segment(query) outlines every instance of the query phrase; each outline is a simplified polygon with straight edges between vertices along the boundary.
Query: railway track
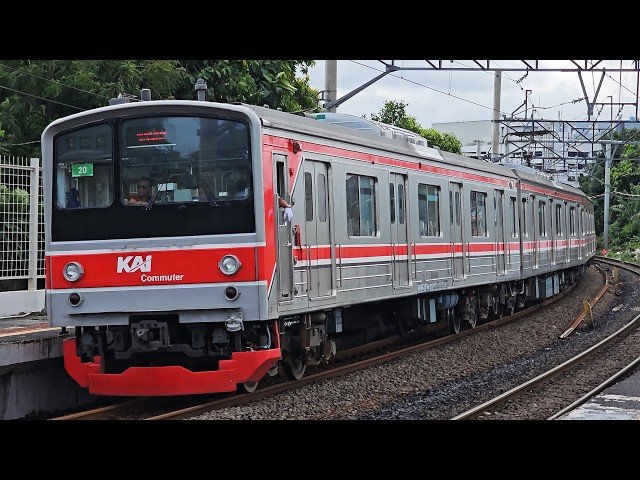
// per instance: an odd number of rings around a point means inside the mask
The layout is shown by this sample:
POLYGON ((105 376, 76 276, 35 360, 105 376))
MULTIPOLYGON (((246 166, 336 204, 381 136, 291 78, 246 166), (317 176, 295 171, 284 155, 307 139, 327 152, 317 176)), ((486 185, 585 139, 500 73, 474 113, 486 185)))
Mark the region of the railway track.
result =
MULTIPOLYGON (((622 327, 593 346, 573 356, 561 364, 494 397, 473 408, 454 416, 451 420, 478 419, 512 419, 527 418, 532 410, 539 409, 539 399, 543 397, 558 398, 559 409, 546 419, 553 420, 558 418, 583 404, 610 386, 640 369, 640 315, 637 315, 622 327)), ((621 268, 640 277, 640 267, 630 263, 607 259, 598 258, 598 262, 607 265, 613 269, 609 284, 603 288, 560 337, 565 339, 579 323, 589 316, 588 310, 595 304, 609 286, 617 288, 618 272, 614 269, 621 268)))
MULTIPOLYGON (((317 382, 334 378, 395 360, 414 353, 434 348, 486 330, 497 328, 532 314, 560 300, 573 291, 575 285, 555 297, 528 308, 516 312, 509 316, 479 324, 475 328, 464 330, 455 335, 442 336, 442 332, 432 331, 430 337, 415 332, 370 344, 340 353, 331 363, 318 371, 309 373, 300 380, 284 382, 261 386, 253 393, 235 394, 200 397, 187 399, 181 398, 175 399, 139 398, 109 406, 54 418, 51 420, 112 419, 135 419, 156 420, 192 418, 208 411, 245 405, 294 389, 298 389, 317 382), (433 335, 441 335, 434 339, 433 335)), ((606 274, 603 271, 603 289, 607 287, 606 274)))
MULTIPOLYGON (((572 370, 579 367, 584 368, 593 368, 592 357, 596 355, 611 357, 612 348, 622 348, 626 349, 639 343, 640 339, 637 328, 640 323, 640 316, 637 316, 630 322, 612 335, 580 354, 532 379, 527 381, 508 391, 472 409, 455 416, 451 420, 460 420, 478 418, 486 414, 495 415, 498 407, 511 400, 517 399, 521 402, 526 402, 526 395, 535 398, 543 393, 548 382, 562 375, 569 375, 572 370), (631 335, 630 341, 622 343, 622 341, 627 335, 631 335), (635 331, 635 335, 630 334, 635 331)), ((640 363, 640 347, 634 349, 635 355, 629 363, 624 363, 621 368, 593 389, 567 407, 552 415, 549 419, 555 419, 581 405, 628 374, 637 370, 640 363)), ((555 388, 563 389, 567 387, 559 383, 555 388)), ((504 416, 511 415, 507 412, 500 415, 504 416)), ((508 408, 524 408, 511 406, 508 408)), ((523 415, 518 412, 517 417, 523 415)), ((529 402, 534 404, 534 399, 529 402)))

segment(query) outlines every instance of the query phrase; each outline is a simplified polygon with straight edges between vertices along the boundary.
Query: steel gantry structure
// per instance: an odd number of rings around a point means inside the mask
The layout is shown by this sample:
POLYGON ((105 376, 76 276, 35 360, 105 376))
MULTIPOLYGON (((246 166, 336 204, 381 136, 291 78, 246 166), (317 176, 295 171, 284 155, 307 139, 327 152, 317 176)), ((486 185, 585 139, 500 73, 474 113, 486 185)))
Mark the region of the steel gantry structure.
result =
POLYGON ((377 60, 385 68, 381 73, 339 99, 334 98, 337 92, 337 61, 327 60, 325 66, 325 90, 321 92, 325 111, 336 111, 337 107, 382 78, 392 73, 406 71, 482 71, 495 73, 492 145, 490 159, 495 162, 506 160, 519 161, 551 175, 564 173, 570 182, 592 162, 603 155, 603 147, 613 139, 613 133, 617 132, 622 140, 616 145, 634 143, 640 138, 625 138, 625 129, 638 127, 638 122, 617 118, 625 106, 633 107, 634 118, 638 119, 638 97, 640 89, 640 60, 619 60, 619 66, 605 65, 606 60, 555 60, 551 61, 535 60, 425 60, 417 62, 421 66, 409 66, 399 65, 397 60, 377 60), (531 90, 527 90, 523 104, 510 114, 500 113, 500 85, 502 72, 553 72, 574 73, 578 75, 582 89, 587 108, 587 120, 534 118, 535 108, 528 109, 531 90), (599 101, 598 96, 605 77, 614 73, 630 73, 634 75, 635 88, 630 92, 633 102, 614 102, 610 95, 607 102, 599 101), (587 74, 599 74, 599 82, 590 99, 583 76, 587 74), (608 120, 593 119, 594 112, 598 107, 600 112, 608 106, 612 114, 608 120), (619 112, 614 119, 614 106, 619 112))

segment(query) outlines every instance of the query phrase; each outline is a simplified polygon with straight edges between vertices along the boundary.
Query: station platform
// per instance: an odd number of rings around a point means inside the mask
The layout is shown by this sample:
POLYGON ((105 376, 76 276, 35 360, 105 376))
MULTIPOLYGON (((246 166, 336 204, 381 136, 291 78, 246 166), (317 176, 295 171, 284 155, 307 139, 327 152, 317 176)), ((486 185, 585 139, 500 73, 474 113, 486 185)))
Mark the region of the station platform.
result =
POLYGON ((557 420, 640 420, 640 373, 637 373, 613 385, 575 409, 557 418, 557 420))
MULTIPOLYGON (((36 314, 25 315, 0 317, 0 343, 2 337, 9 337, 20 332, 25 332, 49 329, 46 315, 36 314)), ((53 331, 60 332, 60 328, 56 327, 53 331)))
POLYGON ((39 418, 53 412, 61 412, 75 407, 93 404, 102 398, 90 395, 76 384, 64 370, 62 341, 74 333, 73 327, 64 331, 59 327, 49 328, 46 316, 39 313, 19 316, 0 317, 0 420, 39 418))

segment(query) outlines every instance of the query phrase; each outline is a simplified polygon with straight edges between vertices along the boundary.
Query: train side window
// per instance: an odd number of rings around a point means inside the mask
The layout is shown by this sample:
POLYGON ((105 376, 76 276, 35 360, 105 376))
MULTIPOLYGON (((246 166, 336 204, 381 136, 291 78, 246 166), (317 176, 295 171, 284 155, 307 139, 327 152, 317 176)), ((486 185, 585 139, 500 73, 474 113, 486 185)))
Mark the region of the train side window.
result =
POLYGON ((511 238, 518 238, 517 206, 517 202, 515 197, 510 197, 510 206, 511 228, 511 238))
POLYGON ((539 236, 546 236, 546 202, 542 200, 538 202, 538 218, 539 236))
POLYGON ((313 209, 313 198, 312 175, 310 172, 305 172, 304 176, 305 192, 305 217, 306 221, 313 221, 314 216, 313 209))
POLYGON ((317 177, 317 188, 318 210, 318 218, 320 222, 327 222, 327 212, 328 198, 326 176, 320 172, 317 177))
POLYGON ((377 233, 376 210, 376 197, 375 178, 366 176, 351 174, 347 174, 346 179, 346 197, 347 219, 347 231, 349 236, 373 236, 377 233))
MULTIPOLYGON (((285 167, 283 162, 277 160, 276 165, 276 183, 275 187, 277 196, 283 199, 290 205, 294 205, 292 196, 287 194, 287 184, 286 186, 287 178, 285 172, 285 167)), ((276 198, 275 210, 278 215, 278 223, 281 227, 287 223, 284 217, 284 209, 278 207, 278 202, 276 198)), ((285 158, 285 156, 277 155, 275 156, 285 158)))
POLYGON ((418 184, 418 203, 419 225, 420 236, 440 236, 441 232, 440 221, 440 187, 431 185, 418 184))
POLYGON ((575 207, 570 207, 569 212, 569 232, 570 236, 576 236, 575 219, 575 207))
POLYGON ((404 185, 400 184, 398 186, 398 222, 403 225, 405 222, 405 209, 404 211, 405 202, 404 185))
POLYGON ((486 218, 487 214, 486 203, 486 193, 475 191, 470 191, 471 209, 471 224, 472 236, 477 237, 487 237, 487 225, 486 218))
POLYGON ((450 191, 449 194, 449 207, 450 221, 451 225, 460 226, 460 193, 457 191, 454 193, 450 191))
POLYGON ((555 210, 555 219, 556 235, 562 237, 563 235, 563 227, 561 219, 562 219, 562 206, 563 205, 557 204, 555 210))
POLYGON ((390 206, 391 225, 395 223, 396 216, 395 213, 395 187, 393 183, 389 184, 390 206))
POLYGON ((287 200, 285 197, 286 190, 285 189, 285 185, 284 164, 281 162, 276 162, 276 192, 279 197, 287 200))
POLYGON ((527 210, 527 198, 523 198, 522 201, 522 219, 521 223, 522 233, 522 237, 524 238, 528 237, 527 210))

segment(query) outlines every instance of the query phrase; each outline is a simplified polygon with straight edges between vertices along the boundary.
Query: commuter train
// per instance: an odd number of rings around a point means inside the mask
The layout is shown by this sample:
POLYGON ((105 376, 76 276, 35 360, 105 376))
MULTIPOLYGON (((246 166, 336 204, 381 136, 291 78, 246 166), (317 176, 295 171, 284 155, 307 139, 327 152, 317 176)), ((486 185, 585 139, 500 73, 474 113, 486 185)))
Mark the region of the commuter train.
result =
POLYGON ((284 374, 295 380, 303 377, 308 366, 321 364, 342 349, 441 321, 455 333, 561 292, 583 274, 596 250, 593 203, 581 191, 516 165, 503 165, 440 151, 412 132, 340 113, 293 114, 258 106, 205 101, 200 81, 196 100, 152 100, 145 89, 139 99, 113 99, 109 105, 55 120, 42 133, 45 206, 46 308, 50 326, 74 329, 63 344, 65 370, 89 394, 117 396, 165 396, 254 390, 266 375, 284 374), (130 202, 142 177, 150 181, 153 190, 143 203, 130 202), (289 222, 279 204, 279 196, 292 206, 293 218, 289 222))

